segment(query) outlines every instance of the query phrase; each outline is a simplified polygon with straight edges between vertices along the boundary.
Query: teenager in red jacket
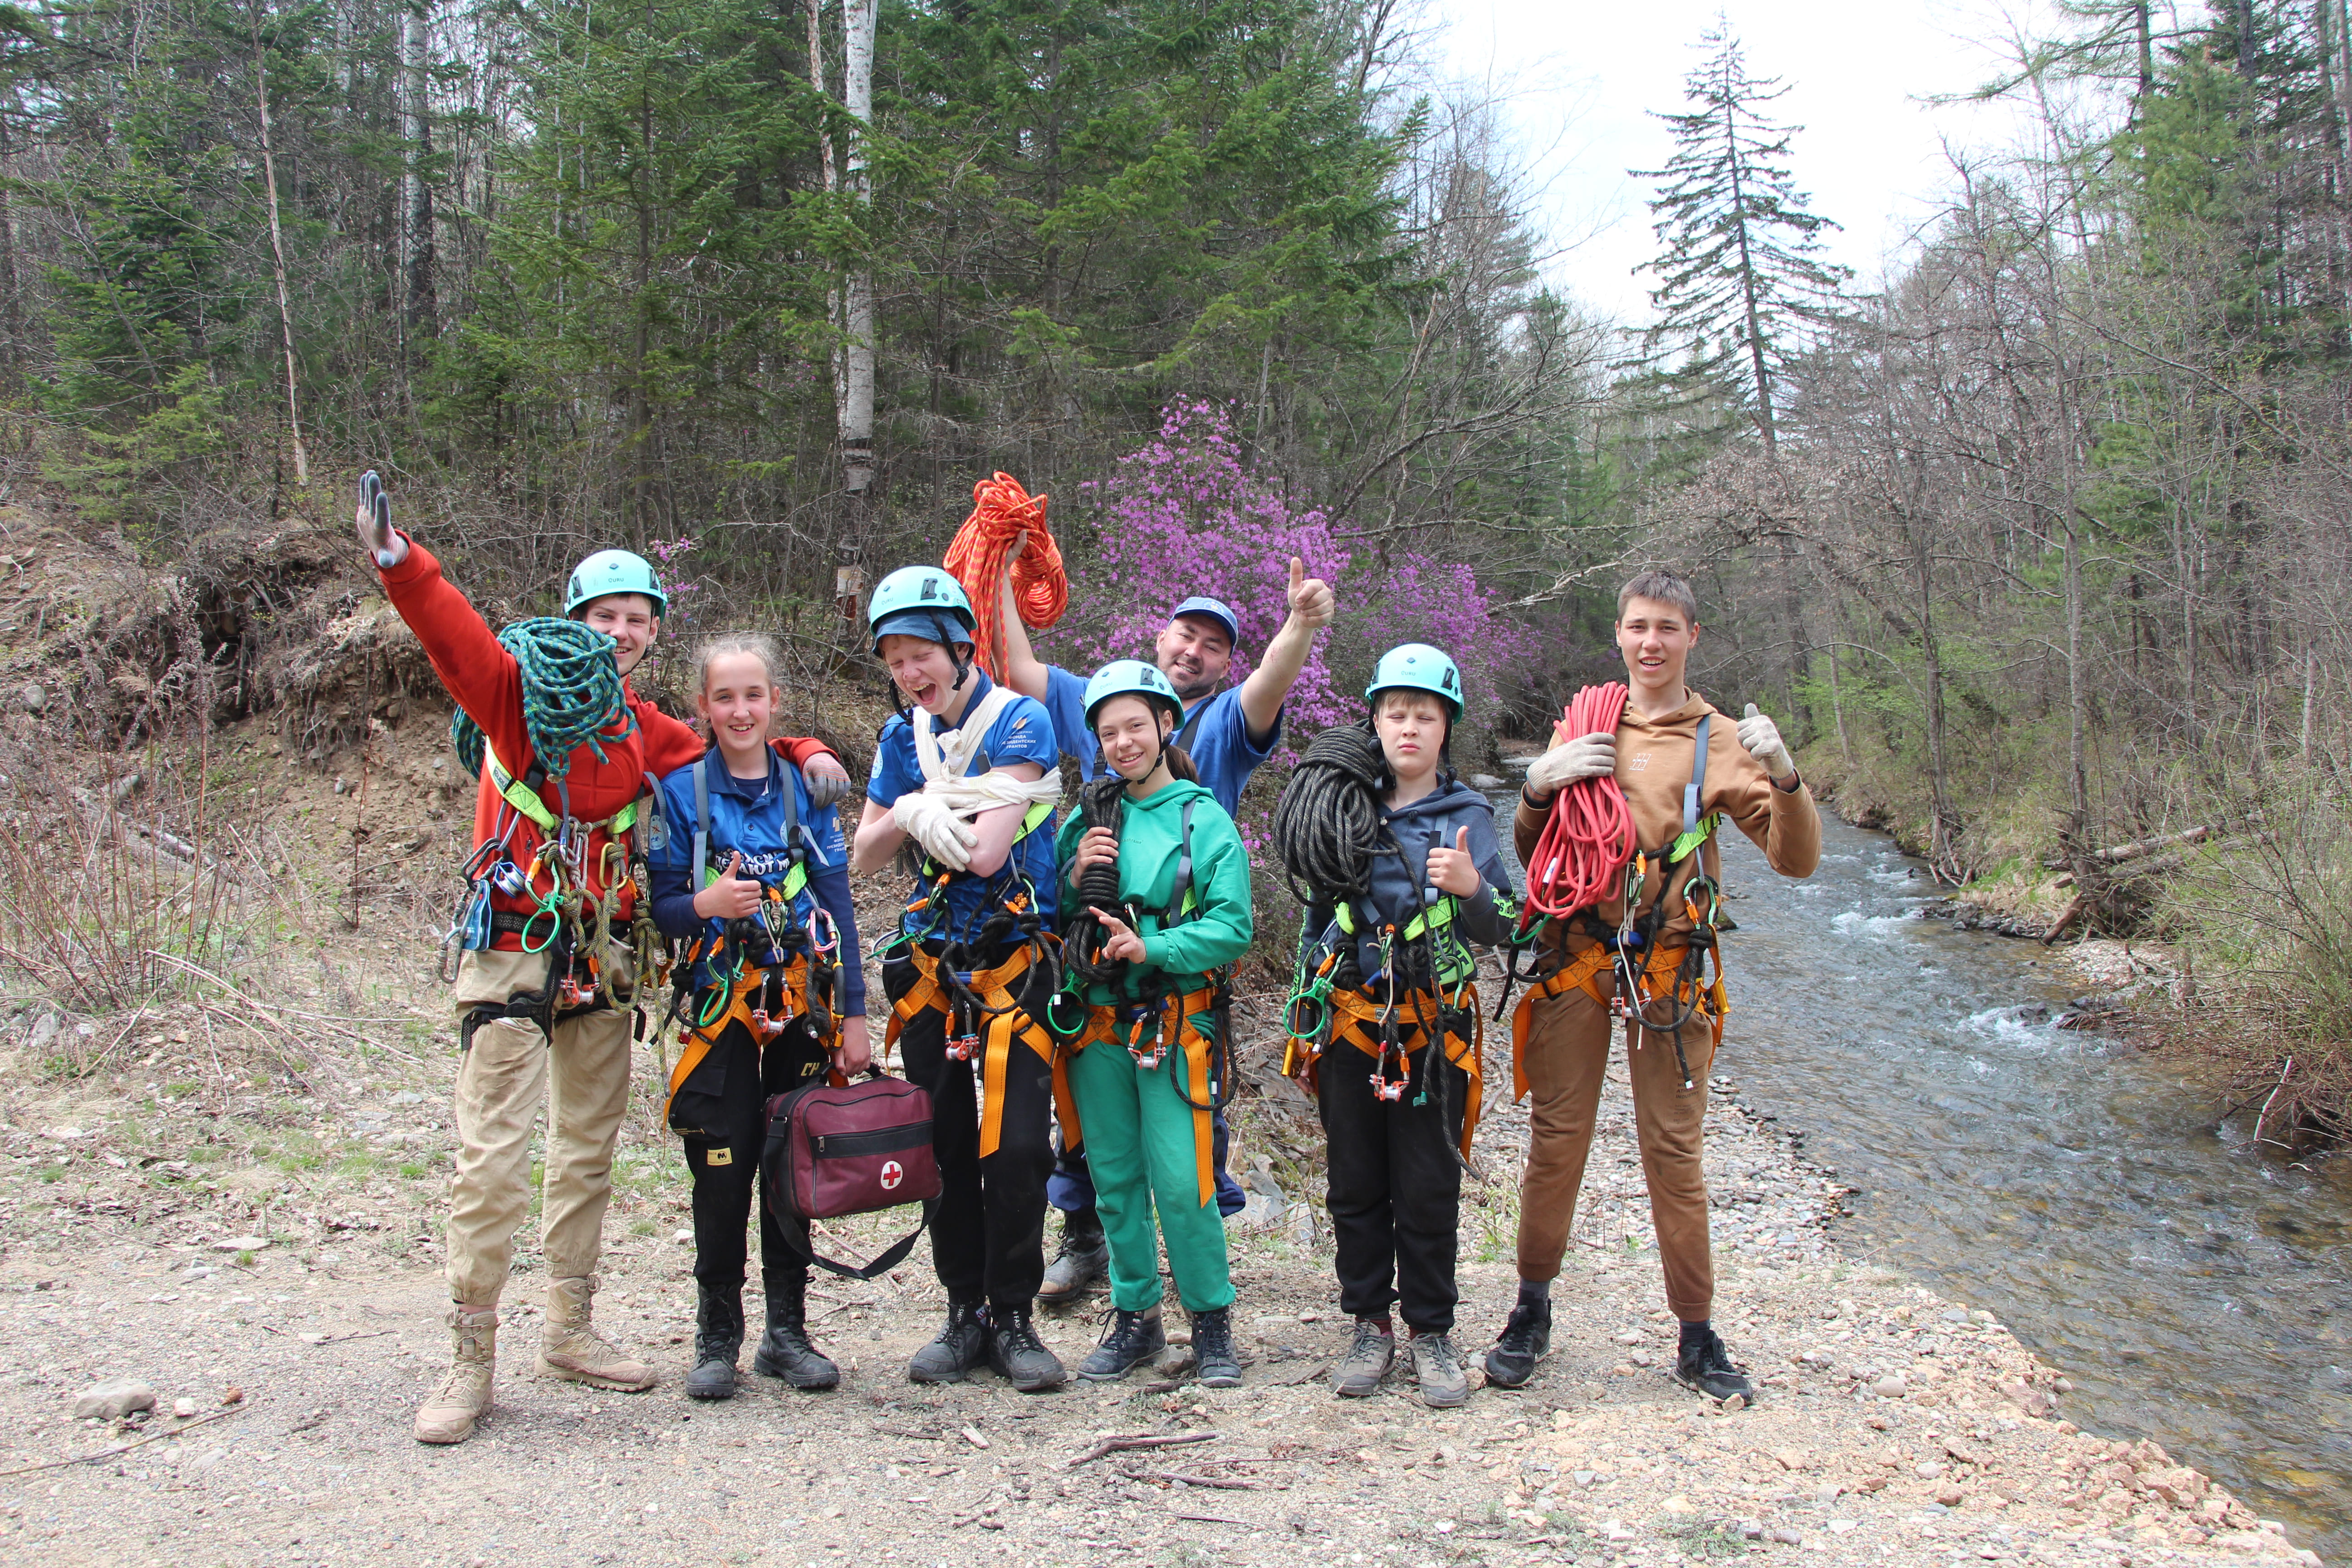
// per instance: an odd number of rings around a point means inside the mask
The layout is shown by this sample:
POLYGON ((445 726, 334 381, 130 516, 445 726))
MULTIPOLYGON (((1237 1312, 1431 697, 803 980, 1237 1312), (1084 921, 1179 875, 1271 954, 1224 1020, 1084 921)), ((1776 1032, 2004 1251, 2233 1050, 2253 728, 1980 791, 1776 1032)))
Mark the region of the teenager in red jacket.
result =
MULTIPOLYGON (((515 868, 530 867, 559 812, 587 831, 577 871, 583 899, 605 905, 614 936, 602 953, 568 952, 533 896, 491 891, 488 947, 463 953, 453 996, 464 1042, 453 1100, 458 1134, 447 1242, 454 1361, 449 1375, 415 1414, 416 1439, 443 1445, 465 1440, 491 1403, 498 1303, 509 1272, 513 1237, 529 1212, 530 1136, 543 1098, 548 1104, 541 1218, 549 1289, 538 1367, 549 1374, 633 1393, 652 1387, 654 1373, 594 1331, 590 1316, 614 1149, 627 1098, 632 1039, 629 1013, 611 1002, 636 983, 626 935, 637 890, 625 882, 626 854, 605 855, 648 781, 699 758, 706 746, 691 729, 637 697, 625 684, 658 634, 667 597, 649 563, 623 551, 598 552, 573 570, 565 595, 565 614, 612 637, 631 718, 598 737, 604 756, 585 742, 574 749, 561 787, 537 771, 526 729, 521 668, 425 549, 391 527, 388 503, 371 490, 357 515, 360 542, 373 554, 387 597, 418 637, 446 689, 483 731, 488 751, 476 801, 475 846, 501 838, 515 868)), ((774 743, 827 805, 851 789, 841 762, 815 740, 786 739, 774 743)))

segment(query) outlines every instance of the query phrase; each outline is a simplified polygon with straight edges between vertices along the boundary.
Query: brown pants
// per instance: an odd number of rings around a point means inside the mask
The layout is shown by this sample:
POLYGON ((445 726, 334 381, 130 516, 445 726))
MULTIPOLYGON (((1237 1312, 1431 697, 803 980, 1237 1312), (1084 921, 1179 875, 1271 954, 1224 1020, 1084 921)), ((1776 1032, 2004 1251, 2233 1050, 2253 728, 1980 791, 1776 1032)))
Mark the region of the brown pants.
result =
MULTIPOLYGON (((478 1027, 459 1063, 453 1098, 458 1140, 446 1236, 448 1280, 453 1301, 496 1303, 509 1275, 513 1238, 528 1215, 530 1139, 543 1100, 549 1106, 542 1190, 543 1255, 550 1280, 593 1275, 601 1253, 601 1227, 609 1201, 612 1158, 627 1102, 631 1066, 631 1013, 608 1009, 572 1016, 556 1023, 551 1040, 531 1019, 497 1018, 478 1027)), ((483 950, 464 953, 452 999, 460 1022, 472 1008, 540 988, 548 972, 546 956, 483 950)), ((615 943, 606 958, 624 985, 634 969, 628 950, 615 943)))
MULTIPOLYGON (((1578 987, 1533 1004, 1524 1064, 1531 1095, 1531 1142, 1523 1178, 1517 1267, 1523 1280, 1548 1281, 1557 1275, 1570 1234, 1614 1029, 1608 1011, 1578 987)), ((1703 1123, 1712 1058, 1712 1033, 1704 1019, 1694 1018, 1681 1033, 1695 1087, 1685 1091, 1671 1035, 1644 1031, 1628 1057, 1638 1142, 1665 1280, 1667 1304, 1680 1320, 1694 1321, 1709 1318, 1714 1283, 1708 1230, 1708 1198, 1701 1165, 1703 1123)))

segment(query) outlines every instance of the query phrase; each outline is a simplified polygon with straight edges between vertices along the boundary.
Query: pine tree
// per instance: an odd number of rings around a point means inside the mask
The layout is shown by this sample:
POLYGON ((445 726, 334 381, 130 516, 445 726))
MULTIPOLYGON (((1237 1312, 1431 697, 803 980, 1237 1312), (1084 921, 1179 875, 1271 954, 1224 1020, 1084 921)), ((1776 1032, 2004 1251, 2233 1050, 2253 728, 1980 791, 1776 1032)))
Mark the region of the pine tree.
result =
POLYGON ((1749 77, 1738 38, 1720 27, 1704 37, 1712 57, 1685 79, 1687 111, 1656 115, 1670 126, 1678 150, 1662 171, 1631 171, 1637 177, 1670 182, 1650 205, 1663 252, 1650 266, 1660 280, 1651 298, 1660 315, 1645 335, 1644 350, 1654 359, 1663 351, 1688 355, 1673 378, 1695 395, 1720 387, 1752 418, 1768 453, 1777 455, 1776 382, 1809 329, 1839 320, 1838 297, 1852 270, 1822 258, 1820 232, 1839 226, 1808 210, 1789 169, 1790 138, 1802 127, 1775 125, 1759 111, 1788 90, 1779 79, 1749 77))

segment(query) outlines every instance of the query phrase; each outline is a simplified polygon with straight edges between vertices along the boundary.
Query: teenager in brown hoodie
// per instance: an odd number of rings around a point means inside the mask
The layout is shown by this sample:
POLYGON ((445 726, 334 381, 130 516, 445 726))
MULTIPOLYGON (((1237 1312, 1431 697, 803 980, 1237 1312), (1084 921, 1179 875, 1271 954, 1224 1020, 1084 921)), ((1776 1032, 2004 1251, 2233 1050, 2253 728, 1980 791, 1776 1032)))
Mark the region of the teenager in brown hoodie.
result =
MULTIPOLYGON (((1636 973, 1689 947, 1695 922, 1681 893, 1693 876, 1718 877, 1718 847, 1711 835, 1696 852, 1661 870, 1664 853, 1693 823, 1717 812, 1757 844, 1776 873, 1801 879, 1812 873, 1821 854, 1819 813, 1772 721, 1751 705, 1735 722, 1684 684, 1687 658, 1699 632, 1696 598, 1684 580, 1656 571, 1637 576, 1620 592, 1616 632, 1631 693, 1616 732, 1568 738, 1533 764, 1513 825, 1521 859, 1532 854, 1558 789, 1576 780, 1612 773, 1624 793, 1649 868, 1628 922, 1621 896, 1546 928, 1539 949, 1546 983, 1529 996, 1515 1092, 1535 1094, 1517 1235, 1518 1299, 1485 1366, 1490 1383, 1521 1386, 1549 1346, 1549 1290, 1570 1236, 1613 1031, 1609 999, 1616 986, 1615 964, 1585 955, 1625 927, 1648 933, 1622 961, 1636 973), (1695 799, 1687 798, 1702 721, 1709 731, 1704 778, 1695 799)), ((1720 1014, 1704 1005, 1675 1030, 1627 1022, 1628 1056, 1638 1140, 1670 1307, 1683 1325, 1675 1376, 1717 1400, 1753 1393, 1710 1325, 1713 1281, 1701 1133, 1720 1014)), ((1680 1010, 1663 994, 1643 1015, 1654 1026, 1680 1010)))

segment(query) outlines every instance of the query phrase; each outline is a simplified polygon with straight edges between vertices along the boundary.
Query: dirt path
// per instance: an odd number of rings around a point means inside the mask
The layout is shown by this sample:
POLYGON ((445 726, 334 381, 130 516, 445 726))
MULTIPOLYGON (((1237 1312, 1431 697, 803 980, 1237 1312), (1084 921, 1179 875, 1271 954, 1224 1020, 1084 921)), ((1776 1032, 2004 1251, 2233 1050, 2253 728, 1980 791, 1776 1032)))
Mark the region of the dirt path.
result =
MULTIPOLYGON (((1735 1555, 1838 1563, 2315 1561, 2161 1451, 2075 1433, 2051 1377, 1997 1326, 1836 1255, 1822 1226, 1840 1189, 1723 1098, 1708 1145, 1724 1283, 1717 1320, 1735 1352, 1762 1375, 1758 1406, 1726 1414, 1665 1379, 1675 1331, 1662 1309, 1622 1077, 1612 1084, 1577 1246, 1557 1289, 1556 1350, 1526 1391, 1479 1390, 1459 1412, 1427 1412, 1399 1384, 1364 1402, 1335 1401, 1320 1375, 1347 1336, 1310 1209, 1235 1239, 1247 1385, 1215 1394, 1173 1379, 1021 1397, 990 1376, 941 1394, 906 1384, 904 1362, 934 1328, 940 1300, 922 1266, 870 1287, 824 1286, 820 1336, 847 1371, 838 1393, 795 1397, 758 1378, 730 1405, 690 1405, 678 1391, 692 1328, 678 1162, 641 1110, 623 1144, 600 1321, 661 1365, 665 1385, 641 1397, 602 1393, 535 1376, 537 1274, 510 1290, 497 1410, 469 1444, 429 1450, 408 1438, 409 1410, 443 1365, 434 1222, 447 1132, 431 1068, 419 1063, 325 1104, 200 1104, 136 1073, 83 1100, 19 1090, 8 1109, 0 1201, 0 1559, 56 1563, 1036 1563, 1442 1564, 1685 1561, 1735 1555), (121 1423, 72 1419, 71 1396, 111 1375, 151 1384, 159 1409, 121 1423), (1074 1463, 1105 1435, 1150 1432, 1209 1440, 1074 1463)), ((1461 1341, 1483 1350, 1508 1306, 1511 1197, 1506 1179, 1465 1205, 1461 1341)), ((1507 1177, 1525 1140, 1524 1118, 1501 1112, 1480 1137, 1485 1162, 1507 1177)), ((1277 1150, 1300 1133, 1273 1104, 1243 1120, 1243 1148, 1277 1150)), ((1047 1323, 1048 1342, 1074 1362, 1096 1333, 1086 1314, 1047 1323)))

